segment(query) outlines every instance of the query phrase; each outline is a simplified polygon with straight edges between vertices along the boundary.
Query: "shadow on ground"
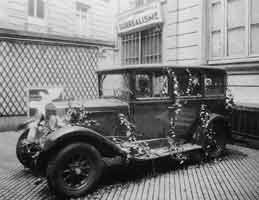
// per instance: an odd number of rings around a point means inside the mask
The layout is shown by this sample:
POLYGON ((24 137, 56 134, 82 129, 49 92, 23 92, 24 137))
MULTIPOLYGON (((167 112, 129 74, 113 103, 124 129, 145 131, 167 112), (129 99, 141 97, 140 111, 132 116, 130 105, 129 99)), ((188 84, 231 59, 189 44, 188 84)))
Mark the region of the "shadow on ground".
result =
POLYGON ((137 184, 141 182, 143 179, 148 178, 156 177, 170 172, 176 170, 181 170, 191 168, 193 167, 198 168, 202 167, 204 165, 214 165, 220 162, 227 160, 232 160, 243 159, 249 156, 243 152, 233 149, 227 149, 225 153, 220 158, 212 160, 203 160, 199 162, 191 160, 186 161, 182 164, 178 161, 168 157, 164 158, 157 159, 152 161, 138 162, 132 163, 127 166, 115 166, 110 168, 106 168, 102 178, 98 186, 95 191, 95 192, 88 194, 87 198, 90 198, 104 192, 101 190, 108 191, 115 187, 127 187, 127 184, 132 182, 137 184))
MULTIPOLYGON (((216 160, 207 160, 201 162, 197 162, 189 160, 184 162, 183 164, 179 164, 179 161, 173 160, 170 158, 161 158, 156 160, 143 162, 132 163, 127 166, 117 166, 106 168, 104 172, 100 182, 95 190, 82 199, 100 199, 102 195, 110 192, 111 190, 116 189, 126 188, 130 184, 134 183, 138 184, 145 179, 155 178, 170 172, 184 169, 193 168, 198 168, 202 167, 206 165, 214 165, 214 166, 218 163, 231 160, 241 160, 249 156, 243 152, 238 150, 238 148, 232 148, 227 150, 225 154, 220 158, 216 160)), ((27 170, 19 168, 12 171, 9 176, 4 177, 0 177, 1 183, 1 191, 1 195, 7 199, 12 191, 12 198, 21 199, 28 199, 29 196, 31 200, 32 199, 60 199, 52 195, 48 187, 45 179, 41 182, 27 170), (17 187, 19 189, 17 192, 17 187)))

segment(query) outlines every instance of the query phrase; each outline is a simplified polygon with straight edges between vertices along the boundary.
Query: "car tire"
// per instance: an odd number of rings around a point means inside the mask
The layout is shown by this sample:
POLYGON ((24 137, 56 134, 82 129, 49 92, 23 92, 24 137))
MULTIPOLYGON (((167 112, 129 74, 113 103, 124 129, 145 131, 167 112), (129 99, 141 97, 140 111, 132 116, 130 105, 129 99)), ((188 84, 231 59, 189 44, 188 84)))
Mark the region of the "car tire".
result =
POLYGON ((57 196, 62 197, 78 197, 83 195, 90 191, 95 187, 101 176, 103 167, 101 156, 94 146, 84 143, 74 143, 68 145, 60 150, 49 162, 46 170, 47 180, 50 188, 57 196))
POLYGON ((27 138, 27 137, 29 130, 25 130, 20 136, 17 142, 16 147, 16 155, 20 163, 26 168, 33 169, 33 162, 29 154, 25 152, 25 151, 24 147, 22 143, 25 138, 27 138))
POLYGON ((214 141, 211 145, 207 140, 205 143, 205 149, 207 148, 207 150, 206 150, 208 158, 210 159, 214 159, 217 158, 222 155, 225 150, 227 138, 227 129, 223 121, 214 121, 216 122, 212 122, 209 126, 209 130, 210 129, 215 132, 215 135, 213 139, 214 141), (209 149, 208 147, 208 145, 210 145, 209 149))

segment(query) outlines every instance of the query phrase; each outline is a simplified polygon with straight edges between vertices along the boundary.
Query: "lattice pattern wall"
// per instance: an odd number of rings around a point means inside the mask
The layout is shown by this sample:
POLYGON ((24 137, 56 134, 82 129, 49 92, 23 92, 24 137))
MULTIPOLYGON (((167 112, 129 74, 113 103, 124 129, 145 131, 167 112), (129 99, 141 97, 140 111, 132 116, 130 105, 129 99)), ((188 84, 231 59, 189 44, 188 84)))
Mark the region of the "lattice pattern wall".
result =
POLYGON ((96 97, 98 93, 97 84, 97 78, 95 71, 97 64, 98 46, 84 46, 62 43, 49 42, 38 40, 24 40, 4 39, 0 37, 0 86, 1 90, 0 103, 0 116, 4 116, 25 115, 27 110, 27 88, 32 87, 64 87, 65 99, 83 99, 96 97))

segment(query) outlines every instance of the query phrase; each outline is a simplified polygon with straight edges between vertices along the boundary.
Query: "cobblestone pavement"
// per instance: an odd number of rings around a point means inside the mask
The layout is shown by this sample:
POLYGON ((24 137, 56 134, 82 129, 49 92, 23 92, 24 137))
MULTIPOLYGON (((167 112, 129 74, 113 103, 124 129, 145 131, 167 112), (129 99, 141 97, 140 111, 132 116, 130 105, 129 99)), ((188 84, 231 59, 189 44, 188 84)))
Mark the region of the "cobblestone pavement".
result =
MULTIPOLYGON (((226 155, 220 160, 201 164, 190 164, 184 167, 177 167, 167 160, 163 160, 151 163, 140 164, 124 168, 111 169, 106 172, 99 186, 95 192, 79 199, 100 199, 104 200, 129 199, 133 200, 137 199, 154 200, 160 199, 165 200, 220 200, 224 199, 231 200, 259 200, 259 151, 237 146, 229 145, 226 155), (155 167, 151 167, 152 163, 155 167)), ((26 170, 11 158, 11 167, 7 169, 7 163, 4 168, 0 163, 0 200, 29 200, 56 199, 50 192, 44 179, 40 184, 30 172, 26 170)), ((13 155, 13 153, 9 153, 5 151, 1 151, 1 159, 3 154, 13 155)), ((1 160, 2 164, 6 160, 1 160)))

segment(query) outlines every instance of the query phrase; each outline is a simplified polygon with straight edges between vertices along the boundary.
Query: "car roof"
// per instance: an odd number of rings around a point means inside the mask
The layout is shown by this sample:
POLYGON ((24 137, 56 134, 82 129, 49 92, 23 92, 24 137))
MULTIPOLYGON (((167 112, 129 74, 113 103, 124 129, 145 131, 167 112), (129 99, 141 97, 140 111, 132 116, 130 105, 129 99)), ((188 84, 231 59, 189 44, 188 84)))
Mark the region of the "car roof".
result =
POLYGON ((115 65, 111 66, 101 67, 98 69, 97 68, 97 73, 115 72, 132 71, 148 71, 164 69, 187 69, 185 68, 191 69, 195 69, 200 70, 198 69, 209 71, 220 71, 224 72, 225 70, 225 68, 221 66, 211 66, 203 65, 197 66, 179 65, 175 65, 157 64, 135 64, 133 65, 115 65))

